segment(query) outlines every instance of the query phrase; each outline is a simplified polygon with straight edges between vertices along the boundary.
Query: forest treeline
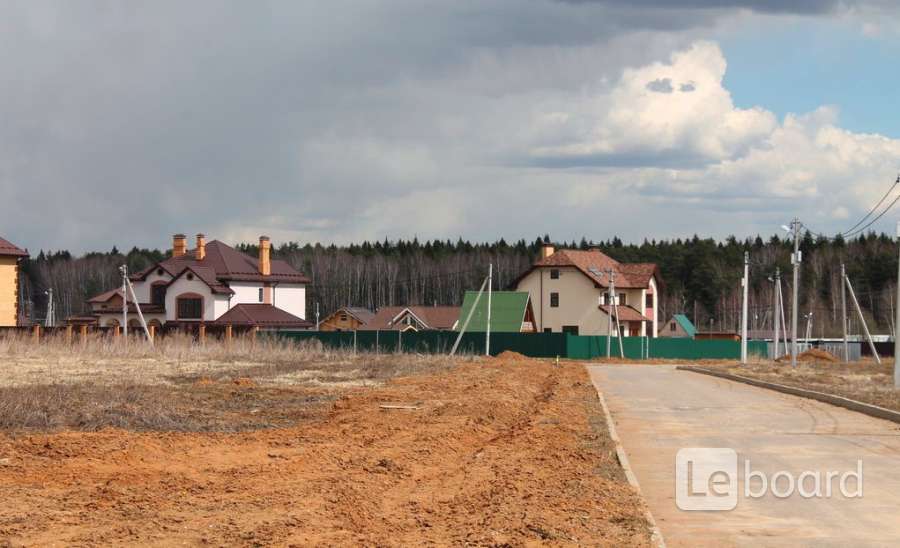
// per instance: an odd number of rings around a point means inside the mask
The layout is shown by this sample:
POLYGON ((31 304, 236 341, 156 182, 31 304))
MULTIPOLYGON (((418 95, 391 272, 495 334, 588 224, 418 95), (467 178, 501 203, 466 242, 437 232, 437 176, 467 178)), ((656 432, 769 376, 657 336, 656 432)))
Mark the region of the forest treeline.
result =
MULTIPOLYGON (((322 316, 346 304, 373 309, 387 305, 418 304, 459 305, 466 290, 479 288, 491 262, 494 266, 494 289, 506 289, 534 262, 547 236, 530 241, 483 243, 409 240, 366 242, 346 246, 288 243, 273 247, 273 255, 292 264, 312 279, 308 291, 308 317, 313 320, 317 302, 322 316)), ((777 237, 740 240, 732 236, 722 241, 695 236, 691 238, 627 244, 616 238, 605 241, 558 242, 556 247, 587 248, 595 246, 621 262, 657 262, 664 282, 660 304, 661 321, 678 312, 686 313, 701 330, 737 330, 740 320, 740 284, 745 250, 751 257, 750 308, 750 329, 771 330, 774 290, 772 281, 776 268, 781 268, 786 311, 790 312, 791 241, 777 237)), ((801 332, 806 330, 807 315, 812 314, 812 333, 816 336, 830 336, 840 332, 841 289, 840 264, 844 262, 861 306, 876 333, 892 332, 898 256, 896 243, 888 235, 871 233, 851 239, 816 237, 807 232, 800 241, 803 258, 800 291, 801 332)), ((121 283, 117 267, 125 263, 134 273, 166 257, 169 251, 133 248, 125 254, 114 248, 108 252, 91 252, 77 258, 65 251, 39 253, 23 264, 22 300, 29 318, 40 322, 46 313, 46 289, 53 287, 57 319, 88 312, 86 299, 121 283)), ((237 248, 255 257, 256 244, 239 244, 237 248)), ((859 322, 852 321, 851 332, 859 332, 859 322)))

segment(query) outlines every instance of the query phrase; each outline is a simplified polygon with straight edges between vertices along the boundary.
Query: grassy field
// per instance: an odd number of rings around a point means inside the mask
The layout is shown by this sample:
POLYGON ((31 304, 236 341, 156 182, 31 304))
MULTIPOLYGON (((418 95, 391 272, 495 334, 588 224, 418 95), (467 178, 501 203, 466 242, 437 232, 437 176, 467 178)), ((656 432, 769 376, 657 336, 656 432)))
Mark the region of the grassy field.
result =
POLYGON ((455 361, 446 356, 364 355, 326 350, 317 344, 298 345, 276 340, 237 338, 229 344, 213 341, 201 346, 186 336, 172 336, 159 340, 154 349, 141 340, 128 341, 98 337, 84 343, 68 344, 62 337, 45 339, 36 346, 27 335, 0 339, 0 358, 3 374, 0 378, 0 428, 41 430, 62 428, 92 430, 112 427, 145 430, 202 431, 233 431, 286 425, 318 415, 332 401, 351 388, 380 385, 390 378, 449 369, 455 361))
POLYGON ((717 366, 733 374, 840 396, 900 411, 900 390, 895 390, 893 384, 893 363, 889 358, 879 365, 870 359, 857 362, 845 363, 823 360, 800 361, 796 367, 792 367, 789 362, 757 362, 746 365, 734 364, 725 364, 717 366))

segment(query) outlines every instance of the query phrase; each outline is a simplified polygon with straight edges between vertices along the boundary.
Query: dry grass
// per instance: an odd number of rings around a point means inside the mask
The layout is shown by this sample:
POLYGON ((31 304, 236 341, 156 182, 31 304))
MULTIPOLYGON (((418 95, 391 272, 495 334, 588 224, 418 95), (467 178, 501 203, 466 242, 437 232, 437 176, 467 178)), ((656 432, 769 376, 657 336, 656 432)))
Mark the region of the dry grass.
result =
POLYGON ((841 396, 895 410, 900 411, 900 391, 893 388, 893 363, 885 360, 880 366, 871 360, 850 363, 832 362, 823 360, 811 362, 799 362, 795 369, 789 363, 775 362, 762 362, 752 363, 745 366, 734 364, 721 367, 731 373, 762 380, 841 396))
POLYGON ((331 402, 350 389, 378 385, 391 378, 449 369, 467 357, 455 358, 441 355, 371 354, 329 350, 321 345, 263 338, 255 341, 241 337, 227 344, 216 340, 200 345, 187 336, 168 336, 152 348, 145 341, 96 337, 69 345, 63 337, 46 338, 36 345, 29 336, 17 335, 0 338, 0 428, 9 431, 59 429, 97 430, 108 427, 142 430, 193 431, 230 431, 285 426, 320 416, 331 402))

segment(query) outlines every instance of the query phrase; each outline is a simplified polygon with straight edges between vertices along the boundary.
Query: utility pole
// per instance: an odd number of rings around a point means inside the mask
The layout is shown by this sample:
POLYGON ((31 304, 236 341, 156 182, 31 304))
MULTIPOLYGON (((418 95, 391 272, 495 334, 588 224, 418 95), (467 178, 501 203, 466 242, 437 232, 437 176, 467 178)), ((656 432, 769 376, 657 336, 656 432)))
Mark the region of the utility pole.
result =
POLYGON ((793 273, 792 302, 792 324, 791 363, 792 367, 797 367, 797 351, 799 288, 799 271, 802 258, 799 248, 801 223, 799 219, 795 218, 791 223, 790 227, 793 234, 794 242, 794 249, 792 257, 793 273))
POLYGON ((780 333, 779 330, 780 326, 779 309, 780 311, 779 300, 780 276, 780 269, 776 268, 774 279, 773 290, 774 303, 773 308, 773 344, 773 359, 777 359, 779 357, 778 350, 780 333))
POLYGON ((849 279, 845 277, 844 281, 850 293, 850 296, 856 310, 865 335, 869 343, 870 349, 877 363, 880 364, 881 362, 880 358, 874 345, 874 342, 869 331, 868 327, 849 279))
POLYGON ((608 332, 606 344, 606 357, 610 359, 611 353, 611 341, 613 326, 613 304, 615 301, 615 274, 612 269, 608 269, 607 274, 609 278, 609 283, 607 297, 607 302, 608 308, 607 312, 608 318, 608 332))
POLYGON ((493 266, 491 262, 489 265, 488 285, 487 304, 486 327, 485 353, 486 357, 490 355, 490 342, 491 320, 492 287, 492 282, 493 266))
POLYGON ((778 284, 778 296, 780 317, 782 329, 783 351, 783 355, 788 355, 788 346, 787 342, 788 332, 786 322, 786 316, 781 281, 779 277, 778 284))
POLYGON ((842 281, 846 278, 845 267, 844 263, 841 263, 841 282, 842 292, 841 297, 842 313, 841 317, 842 323, 843 353, 844 361, 849 363, 849 350, 848 339, 847 320, 846 297, 846 284, 842 281))
MULTIPOLYGON (((896 309, 895 332, 894 359, 894 385, 895 389, 900 389, 900 367, 898 367, 898 360, 900 360, 900 263, 898 263, 898 282, 897 287, 898 297, 898 301, 896 309)), ((900 242, 900 221, 897 224, 897 230, 898 242, 900 242)))
POLYGON ((53 288, 51 287, 45 292, 48 297, 47 313, 45 319, 45 327, 53 327, 55 324, 55 313, 54 309, 53 288))
POLYGON ((749 275, 749 252, 745 251, 744 256, 744 274, 742 280, 742 300, 741 351, 741 364, 747 365, 747 349, 748 327, 748 297, 749 275))
POLYGON ((128 329, 127 322, 127 310, 128 312, 127 303, 127 265, 123 265, 119 268, 123 278, 122 285, 122 290, 123 310, 122 308, 123 320, 122 324, 123 330, 123 340, 127 342, 128 329))

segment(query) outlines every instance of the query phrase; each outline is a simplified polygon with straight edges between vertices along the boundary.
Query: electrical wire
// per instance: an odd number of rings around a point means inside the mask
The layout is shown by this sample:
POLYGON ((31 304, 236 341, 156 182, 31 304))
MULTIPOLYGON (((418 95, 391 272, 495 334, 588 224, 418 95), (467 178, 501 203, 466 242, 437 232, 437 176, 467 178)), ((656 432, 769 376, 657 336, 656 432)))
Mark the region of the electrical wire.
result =
POLYGON ((900 173, 895 182, 888 189, 876 205, 859 221, 849 229, 842 234, 842 236, 846 236, 853 231, 861 224, 873 214, 881 205, 887 197, 900 182, 900 173))

